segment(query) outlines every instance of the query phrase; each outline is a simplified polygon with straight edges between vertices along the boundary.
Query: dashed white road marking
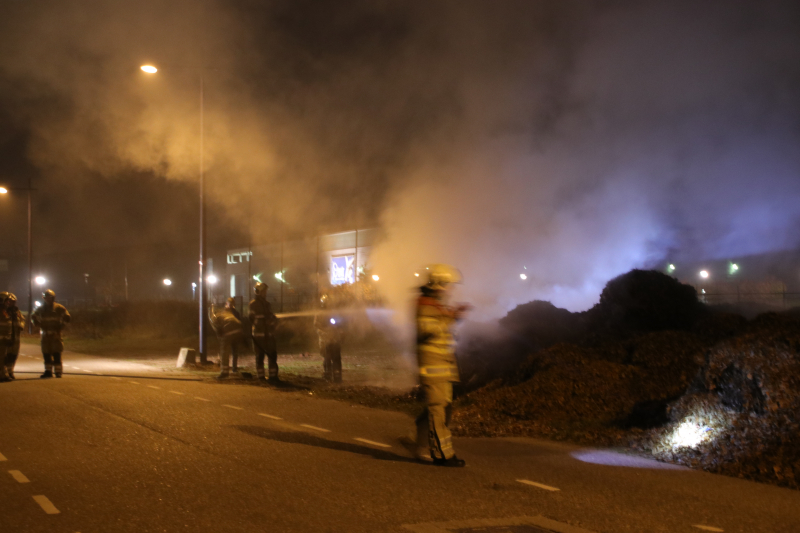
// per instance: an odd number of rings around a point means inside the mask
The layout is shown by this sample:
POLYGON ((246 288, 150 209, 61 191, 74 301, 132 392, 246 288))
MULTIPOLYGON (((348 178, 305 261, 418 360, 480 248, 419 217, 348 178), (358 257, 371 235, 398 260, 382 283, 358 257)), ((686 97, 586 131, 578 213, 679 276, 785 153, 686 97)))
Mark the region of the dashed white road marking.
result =
POLYGON ((390 445, 360 438, 354 438, 354 440, 364 443, 372 445, 386 448, 390 448, 392 446, 390 445))
POLYGON ((20 483, 29 483, 30 481, 21 471, 17 470, 10 470, 8 471, 14 479, 20 483))
POLYGON ((33 496, 33 498, 47 514, 59 514, 60 512, 46 496, 42 495, 36 495, 38 496, 33 496))
POLYGON ((300 424, 301 427, 303 427, 314 430, 322 432, 331 432, 331 430, 314 426, 312 425, 304 424, 300 424))
POLYGON ((200 401, 208 402, 212 401, 211 400, 200 397, 193 397, 196 399, 200 401))
POLYGON ((93 373, 93 371, 85 369, 83 369, 84 372, 88 372, 93 373))
POLYGON ((185 393, 177 391, 168 391, 171 393, 178 395, 184 395, 185 393))
POLYGON ((146 386, 149 388, 160 390, 160 387, 155 386, 151 385, 146 386))
POLYGON ((7 461, 7 459, 1 452, 0 455, 0 461, 7 461))
POLYGON ((282 418, 275 416, 263 413, 258 413, 258 415, 264 417, 275 420, 283 420, 282 418))
POLYGON ((725 530, 711 526, 697 525, 693 525, 693 527, 694 527, 701 530, 715 532, 722 532, 725 530))
POLYGON ((236 406, 225 404, 223 404, 223 406, 229 408, 237 410, 244 410, 244 408, 236 406))
POLYGON ((523 479, 519 479, 515 481, 525 484, 529 485, 549 491, 560 491, 560 489, 555 487, 550 486, 523 479))
POLYGON ((134 381, 129 381, 129 383, 138 385, 141 383, 134 381))

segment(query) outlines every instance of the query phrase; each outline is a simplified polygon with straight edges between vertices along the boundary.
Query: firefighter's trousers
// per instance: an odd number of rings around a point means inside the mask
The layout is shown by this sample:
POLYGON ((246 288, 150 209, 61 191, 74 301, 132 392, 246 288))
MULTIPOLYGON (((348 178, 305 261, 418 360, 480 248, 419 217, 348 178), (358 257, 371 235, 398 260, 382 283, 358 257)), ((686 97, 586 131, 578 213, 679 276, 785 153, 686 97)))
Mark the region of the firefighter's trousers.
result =
POLYGON ((19 352, 18 353, 19 348, 17 345, 16 349, 12 348, 9 348, 6 353, 4 359, 4 364, 7 373, 9 377, 12 377, 19 352))
POLYGON ((218 337, 219 347, 219 359, 221 372, 222 372, 227 374, 230 370, 230 355, 233 353, 234 368, 237 368, 238 351, 237 349, 236 342, 222 337, 218 337))
POLYGON ((256 340, 254 336, 255 343, 257 378, 265 378, 264 360, 266 355, 268 362, 269 379, 278 379, 277 349, 274 337, 264 337, 256 340))
POLYGON ((342 381, 341 345, 338 343, 328 343, 322 348, 323 364, 323 369, 324 379, 338 383, 342 381))
MULTIPOLYGON (((7 368, 4 364, 0 370, 0 381, 6 381, 8 378, 7 368)), ((4 345, 0 345, 0 355, 4 362, 8 356, 7 352, 8 348, 4 345)))
POLYGON ((426 409, 416 418, 417 434, 417 449, 429 448, 432 459, 449 459, 455 455, 452 443, 452 436, 448 427, 452 412, 453 386, 452 382, 427 380, 423 379, 421 383, 426 405, 426 409))
POLYGON ((43 354, 45 370, 47 372, 53 373, 57 376, 60 377, 62 373, 62 354, 59 352, 54 352, 52 353, 45 353, 43 354))

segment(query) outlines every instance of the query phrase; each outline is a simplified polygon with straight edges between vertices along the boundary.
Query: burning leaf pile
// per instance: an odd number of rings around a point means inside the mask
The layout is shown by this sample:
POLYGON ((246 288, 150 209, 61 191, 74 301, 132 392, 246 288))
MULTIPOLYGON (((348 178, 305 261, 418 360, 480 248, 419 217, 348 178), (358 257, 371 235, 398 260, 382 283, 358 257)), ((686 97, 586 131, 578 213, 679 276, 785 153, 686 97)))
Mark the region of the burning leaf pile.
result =
POLYGON ((512 332, 513 344, 470 342, 465 351, 466 394, 457 400, 452 427, 457 434, 474 436, 505 435, 544 436, 590 444, 627 446, 663 460, 726 474, 796 487, 800 472, 800 312, 768 313, 748 323, 743 317, 716 312, 699 304, 693 289, 655 272, 634 271, 610 282, 596 307, 584 313, 570 313, 543 302, 533 302, 510 312, 503 325, 512 332), (503 352, 502 374, 480 375, 503 352), (510 357, 497 347, 514 349, 510 357), (537 325, 526 320, 541 318, 537 325), (519 355, 527 346, 528 356, 519 355))

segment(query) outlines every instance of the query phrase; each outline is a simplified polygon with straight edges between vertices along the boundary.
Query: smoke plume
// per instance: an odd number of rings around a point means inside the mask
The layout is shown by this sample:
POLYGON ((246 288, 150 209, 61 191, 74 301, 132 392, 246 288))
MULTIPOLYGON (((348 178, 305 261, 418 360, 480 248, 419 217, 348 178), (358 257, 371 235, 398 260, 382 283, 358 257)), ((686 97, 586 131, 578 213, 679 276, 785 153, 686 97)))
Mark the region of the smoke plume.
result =
MULTIPOLYGON (((18 183, 33 175, 48 249, 158 239, 179 241, 192 234, 200 156, 200 82, 203 86, 203 157, 209 201, 215 213, 209 232, 213 241, 229 248, 281 237, 378 225, 385 236, 373 253, 373 268, 392 303, 402 304, 425 263, 448 262, 461 268, 466 278, 460 297, 473 301, 482 317, 498 316, 515 305, 539 297, 576 311, 593 304, 606 280, 631 268, 658 266, 665 258, 723 257, 795 247, 799 220, 800 17, 795 2, 582 1, 342 2, 217 0, 165 2, 4 1, 0 25, 0 148, 5 160, 4 178, 18 183), (137 69, 146 62, 161 68, 151 77, 137 69)), ((18 250, 23 238, 15 234, 4 246, 18 250)))

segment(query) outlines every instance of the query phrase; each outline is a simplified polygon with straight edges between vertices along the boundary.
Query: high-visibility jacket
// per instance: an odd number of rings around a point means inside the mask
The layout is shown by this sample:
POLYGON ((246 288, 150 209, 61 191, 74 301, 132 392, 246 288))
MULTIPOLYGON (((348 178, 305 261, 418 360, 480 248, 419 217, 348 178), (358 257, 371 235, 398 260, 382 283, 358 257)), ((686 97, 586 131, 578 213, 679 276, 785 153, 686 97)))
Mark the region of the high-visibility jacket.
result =
POLYGON ((36 309, 32 315, 32 321, 35 326, 40 328, 41 334, 41 344, 43 353, 59 353, 63 351, 63 342, 61 333, 67 323, 70 322, 70 314, 62 304, 55 303, 51 306, 46 304, 36 309))
POLYGON ((209 310, 209 319, 213 329, 220 338, 230 342, 240 342, 244 337, 244 333, 241 321, 237 318, 235 313, 230 309, 226 308, 216 309, 212 306, 209 310))
POLYGON ((452 330, 456 323, 455 313, 453 309, 434 296, 424 294, 418 299, 417 306, 416 322, 417 330, 417 355, 421 380, 459 382, 459 376, 455 353, 455 340, 452 330))
POLYGON ((270 303, 265 298, 257 297, 249 303, 249 319, 251 326, 251 333, 254 341, 262 346, 266 346, 265 342, 274 339, 274 334, 278 323, 278 319, 272 311, 270 303))
POLYGON ((25 318, 21 311, 17 309, 12 310, 2 309, 0 312, 0 338, 5 345, 9 348, 9 353, 19 353, 21 335, 25 328, 25 318))
POLYGON ((10 348, 13 343, 13 318, 10 312, 3 307, 0 311, 0 347, 5 348, 10 348))

